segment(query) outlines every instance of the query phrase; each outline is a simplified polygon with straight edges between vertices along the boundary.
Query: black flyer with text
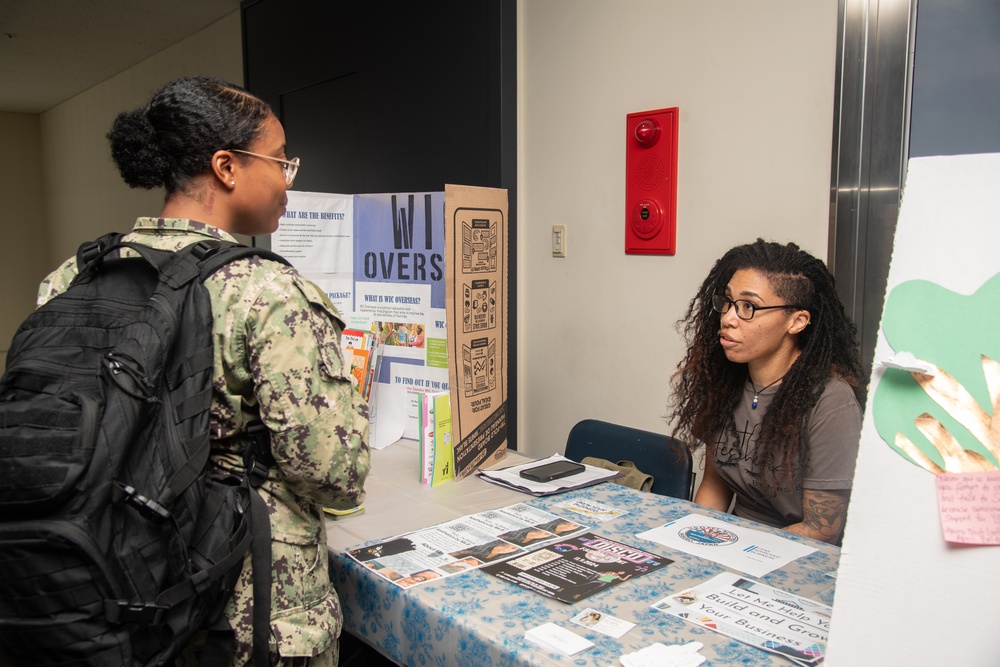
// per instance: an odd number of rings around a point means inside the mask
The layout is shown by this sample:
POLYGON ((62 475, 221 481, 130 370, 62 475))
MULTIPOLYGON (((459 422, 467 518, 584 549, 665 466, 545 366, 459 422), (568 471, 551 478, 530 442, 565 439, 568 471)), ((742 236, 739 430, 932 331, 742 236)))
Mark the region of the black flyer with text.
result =
POLYGON ((633 579, 668 565, 673 560, 591 533, 586 533, 557 542, 517 557, 483 567, 482 571, 547 597, 571 604, 626 581, 633 579))

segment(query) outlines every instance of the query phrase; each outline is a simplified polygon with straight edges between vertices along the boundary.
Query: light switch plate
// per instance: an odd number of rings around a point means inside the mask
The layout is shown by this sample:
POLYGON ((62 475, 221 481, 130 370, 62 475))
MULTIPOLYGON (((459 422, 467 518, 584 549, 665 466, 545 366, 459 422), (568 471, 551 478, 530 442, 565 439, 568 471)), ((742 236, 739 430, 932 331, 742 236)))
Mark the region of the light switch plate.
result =
POLYGON ((552 257, 566 257, 566 245, 567 241, 566 230, 566 225, 552 225, 552 257))

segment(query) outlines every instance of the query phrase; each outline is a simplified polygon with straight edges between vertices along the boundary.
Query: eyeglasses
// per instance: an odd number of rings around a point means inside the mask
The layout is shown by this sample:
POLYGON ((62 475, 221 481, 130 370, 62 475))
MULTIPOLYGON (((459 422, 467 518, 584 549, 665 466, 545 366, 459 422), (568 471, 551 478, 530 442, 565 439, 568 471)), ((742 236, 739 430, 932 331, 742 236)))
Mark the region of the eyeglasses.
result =
POLYGON ((297 157, 290 160, 286 160, 248 151, 235 149, 228 149, 232 152, 253 156, 277 162, 281 164, 286 184, 289 188, 292 186, 300 164, 300 159, 297 157))
POLYGON ((799 306, 790 304, 770 306, 759 306, 747 300, 733 300, 721 294, 717 294, 712 297, 712 309, 721 314, 727 313, 731 307, 735 307, 735 311, 738 318, 748 321, 752 319, 757 311, 775 309, 788 309, 805 310, 799 306))

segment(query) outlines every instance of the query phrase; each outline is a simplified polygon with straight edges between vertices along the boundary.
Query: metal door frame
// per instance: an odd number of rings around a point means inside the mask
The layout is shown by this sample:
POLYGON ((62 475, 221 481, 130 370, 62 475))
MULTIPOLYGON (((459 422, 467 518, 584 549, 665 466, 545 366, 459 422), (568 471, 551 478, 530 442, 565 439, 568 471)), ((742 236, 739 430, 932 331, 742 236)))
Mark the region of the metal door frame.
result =
POLYGON ((839 0, 836 75, 830 204, 829 248, 828 265, 834 274, 840 299, 857 326, 864 368, 870 374, 881 315, 896 222, 907 161, 917 0, 839 0))

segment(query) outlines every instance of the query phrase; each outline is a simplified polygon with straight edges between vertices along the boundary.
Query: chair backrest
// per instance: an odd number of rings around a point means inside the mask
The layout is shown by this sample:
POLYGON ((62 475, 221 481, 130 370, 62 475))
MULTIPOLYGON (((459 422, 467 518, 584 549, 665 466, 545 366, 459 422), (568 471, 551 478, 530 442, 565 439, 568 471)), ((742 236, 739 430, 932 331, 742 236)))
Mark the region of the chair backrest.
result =
POLYGON ((687 500, 691 499, 694 478, 691 454, 685 445, 669 436, 593 419, 579 421, 570 431, 565 451, 565 457, 578 462, 588 456, 605 459, 614 463, 625 460, 632 461, 639 470, 652 476, 654 480, 652 488, 653 493, 687 500))

